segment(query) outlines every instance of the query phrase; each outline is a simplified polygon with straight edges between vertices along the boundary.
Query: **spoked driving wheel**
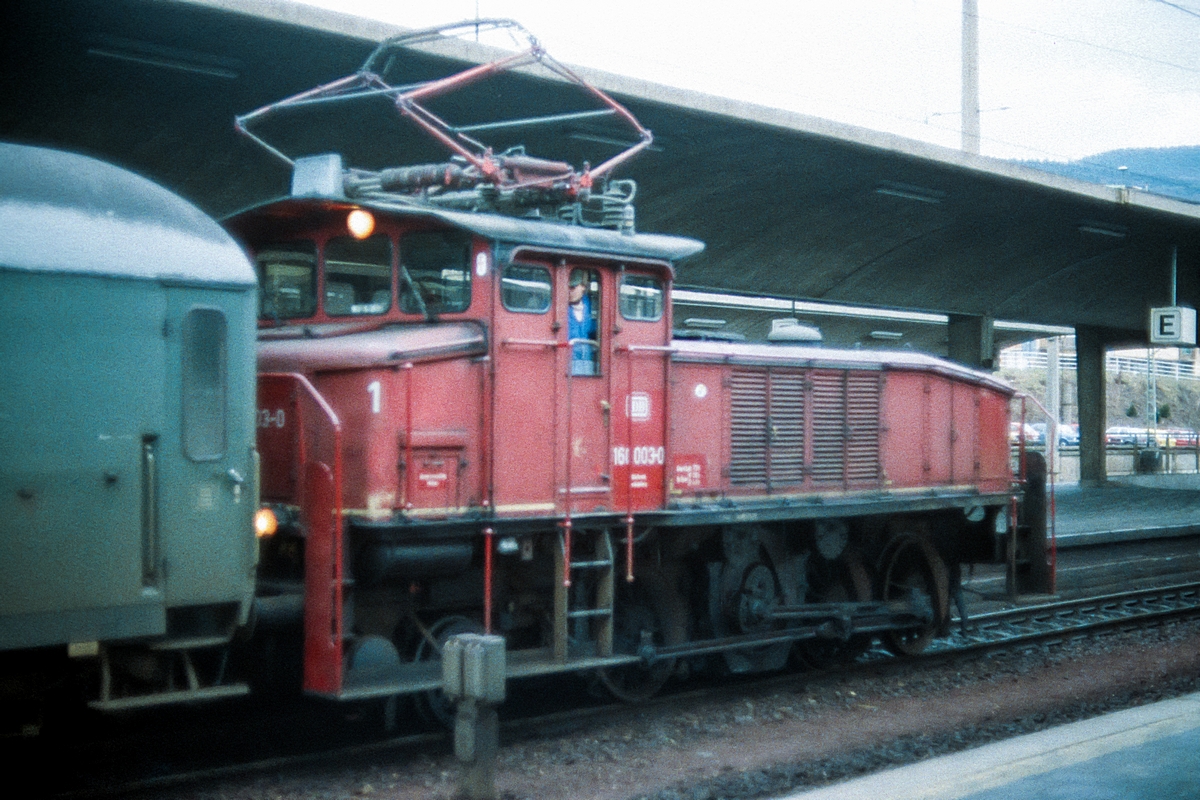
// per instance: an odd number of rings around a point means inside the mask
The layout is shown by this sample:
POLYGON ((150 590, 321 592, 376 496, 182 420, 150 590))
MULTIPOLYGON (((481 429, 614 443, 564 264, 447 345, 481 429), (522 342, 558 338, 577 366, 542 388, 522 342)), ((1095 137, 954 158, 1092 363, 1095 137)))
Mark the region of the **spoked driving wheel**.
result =
MULTIPOLYGON (((686 627, 678 601, 660 575, 646 571, 639 575, 636 582, 621 587, 614 610, 613 650, 619 654, 638 654, 645 644, 656 646, 682 643, 686 627)), ((637 663, 598 669, 597 676, 601 685, 615 698, 624 702, 635 703, 649 698, 658 692, 671 676, 676 664, 675 659, 666 659, 647 666, 637 663)))
POLYGON ((916 655, 923 651, 932 641, 938 628, 947 617, 949 604, 948 571, 943 561, 931 544, 923 537, 906 534, 897 537, 885 550, 881 573, 881 598, 886 601, 911 599, 915 595, 927 602, 932 611, 932 619, 929 623, 913 628, 885 632, 881 638, 885 647, 895 655, 916 655))

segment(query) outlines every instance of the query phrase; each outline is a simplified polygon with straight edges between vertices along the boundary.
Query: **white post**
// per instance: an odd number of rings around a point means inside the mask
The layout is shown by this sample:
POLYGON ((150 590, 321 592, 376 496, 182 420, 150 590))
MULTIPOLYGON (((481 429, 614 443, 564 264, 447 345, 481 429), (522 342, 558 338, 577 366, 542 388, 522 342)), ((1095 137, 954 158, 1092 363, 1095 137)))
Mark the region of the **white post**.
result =
POLYGON ((1047 424, 1047 433, 1046 450, 1048 464, 1052 465, 1056 472, 1060 472, 1058 454, 1059 440, 1057 428, 1061 420, 1061 385, 1059 356, 1060 350, 1060 342, 1058 337, 1050 337, 1047 341, 1046 386, 1046 408, 1053 417, 1052 424, 1047 424))
POLYGON ((979 52, 978 31, 978 9, 977 0, 962 0, 962 151, 979 155, 981 134, 980 127, 979 78, 978 59, 979 52))

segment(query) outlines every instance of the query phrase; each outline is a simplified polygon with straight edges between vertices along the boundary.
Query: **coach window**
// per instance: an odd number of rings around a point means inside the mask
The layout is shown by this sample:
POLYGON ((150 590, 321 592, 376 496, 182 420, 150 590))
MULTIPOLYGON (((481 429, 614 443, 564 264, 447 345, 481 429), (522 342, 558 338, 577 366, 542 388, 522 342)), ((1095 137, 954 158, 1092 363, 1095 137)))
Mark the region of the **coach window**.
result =
POLYGON ((422 231, 410 233, 402 237, 400 245, 400 306, 403 311, 428 317, 441 313, 454 313, 466 311, 471 301, 470 236, 458 231, 422 231))
POLYGON ((657 279, 649 276, 631 275, 626 274, 622 279, 619 291, 619 306, 622 317, 627 320, 640 321, 656 321, 662 318, 664 311, 664 294, 662 283, 657 279))
POLYGON ((550 272, 547 268, 520 264, 510 264, 504 268, 501 280, 501 291, 502 303, 507 310, 525 313, 543 313, 549 310, 552 296, 550 272))
POLYGON ((186 313, 182 328, 182 425, 185 454, 194 461, 216 460, 223 456, 226 446, 226 318, 219 309, 195 308, 186 313))
POLYGON ((325 246, 324 275, 324 310, 328 316, 380 315, 391 307, 392 241, 383 234, 365 239, 339 237, 329 240, 325 246))
POLYGON ((260 249, 257 254, 256 263, 260 287, 259 298, 259 318, 274 320, 308 317, 316 312, 316 245, 311 241, 303 240, 274 244, 260 249))

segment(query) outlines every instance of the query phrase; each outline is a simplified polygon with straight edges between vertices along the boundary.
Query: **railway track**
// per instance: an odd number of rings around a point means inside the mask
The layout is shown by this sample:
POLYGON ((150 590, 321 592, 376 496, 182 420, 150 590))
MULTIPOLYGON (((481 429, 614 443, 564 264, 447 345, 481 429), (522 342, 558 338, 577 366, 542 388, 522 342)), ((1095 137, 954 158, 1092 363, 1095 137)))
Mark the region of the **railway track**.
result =
MULTIPOLYGON (((1200 616, 1200 582, 1042 604, 981 614, 970 618, 968 628, 936 641, 918 659, 944 659, 963 654, 993 652, 1034 644, 1068 640, 1111 630, 1155 625, 1174 618, 1200 616)), ((53 794, 57 797, 97 797, 140 791, 154 791, 239 776, 292 769, 306 765, 337 763, 384 754, 413 756, 431 749, 444 750, 449 739, 444 733, 423 733, 309 749, 304 752, 249 759, 239 763, 161 771, 157 774, 84 782, 67 791, 53 794)), ((503 723, 504 736, 512 741, 539 737, 549 730, 580 730, 625 711, 625 706, 607 705, 510 718, 503 723)), ((794 673, 730 685, 713 684, 656 698, 644 706, 647 710, 684 701, 693 702, 754 687, 784 686, 795 681, 794 673)), ((844 670, 867 669, 893 657, 877 646, 844 670)))
POLYGON ((1200 581, 1163 587, 1121 592, 992 612, 970 617, 966 632, 960 629, 941 639, 935 640, 923 655, 928 656, 969 651, 1051 639, 1067 635, 1160 621, 1169 618, 1200 614, 1200 581))

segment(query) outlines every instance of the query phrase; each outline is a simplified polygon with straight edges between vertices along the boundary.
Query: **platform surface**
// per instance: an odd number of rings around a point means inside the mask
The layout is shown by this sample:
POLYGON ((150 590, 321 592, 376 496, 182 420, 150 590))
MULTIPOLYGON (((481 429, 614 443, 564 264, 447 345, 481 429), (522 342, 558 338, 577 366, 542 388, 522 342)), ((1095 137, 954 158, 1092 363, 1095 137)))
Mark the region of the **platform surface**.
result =
POLYGON ((1081 487, 1077 484, 1056 487, 1055 497, 1056 513, 1055 528, 1060 548, 1080 544, 1094 544, 1200 533, 1200 475, 1163 475, 1115 479, 1100 487, 1081 487))
POLYGON ((1191 800, 1200 798, 1200 693, 1125 710, 812 790, 785 796, 787 800, 1038 800, 1191 800))

